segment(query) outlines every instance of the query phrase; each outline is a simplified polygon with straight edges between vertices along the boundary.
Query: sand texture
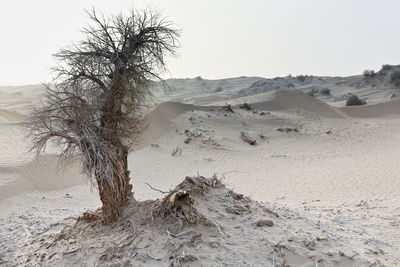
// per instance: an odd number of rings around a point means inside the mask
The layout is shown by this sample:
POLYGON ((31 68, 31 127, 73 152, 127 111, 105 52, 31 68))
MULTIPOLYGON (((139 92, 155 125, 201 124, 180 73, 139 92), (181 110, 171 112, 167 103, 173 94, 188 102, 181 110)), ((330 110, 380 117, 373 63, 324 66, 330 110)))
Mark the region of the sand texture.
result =
POLYGON ((88 210, 94 211, 101 206, 95 189, 79 169, 79 159, 59 165, 56 158, 57 147, 50 147, 48 154, 38 159, 27 152, 30 144, 25 127, 30 105, 39 103, 44 91, 40 86, 0 87, 0 262, 0 266, 282 266, 398 266, 400 262, 400 167, 398 163, 400 156, 400 91, 390 83, 390 74, 399 66, 390 66, 371 79, 362 76, 340 77, 306 77, 304 81, 296 77, 275 78, 243 77, 222 80, 190 79, 172 79, 167 96, 156 86, 156 103, 148 112, 149 127, 136 142, 128 158, 136 200, 129 203, 120 222, 106 226, 83 220, 76 223, 76 218, 88 210), (146 183, 165 192, 176 188, 187 175, 205 184, 201 192, 192 189, 193 206, 202 219, 192 223, 184 223, 173 216, 150 216, 164 194, 150 188, 146 183), (367 101, 367 105, 352 107, 343 106, 350 92, 367 101), (313 97, 307 94, 311 88, 331 90, 329 95, 317 93, 313 97), (212 184, 205 177, 215 176, 223 181, 212 184), (226 108, 230 103, 233 113, 226 108))

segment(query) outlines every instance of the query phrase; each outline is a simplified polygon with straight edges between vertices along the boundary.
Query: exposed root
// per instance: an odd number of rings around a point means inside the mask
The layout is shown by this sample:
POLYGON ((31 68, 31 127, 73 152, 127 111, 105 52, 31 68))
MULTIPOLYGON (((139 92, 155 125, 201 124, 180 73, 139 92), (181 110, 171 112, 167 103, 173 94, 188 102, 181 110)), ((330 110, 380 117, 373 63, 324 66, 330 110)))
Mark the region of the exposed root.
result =
POLYGON ((200 195, 206 192, 211 188, 216 187, 221 185, 221 182, 215 177, 210 179, 200 176, 195 177, 186 177, 184 181, 171 191, 159 202, 157 204, 151 213, 152 218, 156 217, 166 217, 171 216, 174 218, 178 219, 184 224, 193 224, 205 218, 200 214, 194 205, 194 201, 192 196, 196 195, 200 195))
POLYGON ((245 142, 251 145, 256 145, 256 139, 255 139, 249 135, 250 134, 244 131, 242 131, 241 134, 240 138, 245 142))
POLYGON ((159 192, 163 194, 167 194, 169 192, 165 191, 155 188, 148 183, 144 183, 151 188, 153 190, 159 192))
POLYGON ((91 222, 96 221, 100 221, 102 218, 101 213, 98 211, 93 212, 89 211, 87 211, 83 213, 83 215, 77 218, 77 222, 82 221, 91 222))
POLYGON ((231 104, 226 103, 224 107, 222 107, 226 110, 225 111, 229 112, 234 113, 233 108, 232 110, 231 104))
POLYGON ((240 108, 241 109, 245 109, 251 111, 252 109, 250 105, 251 104, 245 103, 241 105, 240 108))

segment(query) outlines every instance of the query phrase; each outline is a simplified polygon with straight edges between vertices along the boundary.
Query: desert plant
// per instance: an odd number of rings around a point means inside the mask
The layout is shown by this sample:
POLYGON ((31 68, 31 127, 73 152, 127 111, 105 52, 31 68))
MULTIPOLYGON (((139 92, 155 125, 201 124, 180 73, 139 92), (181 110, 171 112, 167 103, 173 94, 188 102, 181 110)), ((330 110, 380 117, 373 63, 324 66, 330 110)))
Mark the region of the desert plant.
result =
POLYGON ((307 92, 307 94, 313 97, 314 97, 317 92, 318 94, 318 89, 313 88, 312 90, 311 88, 311 90, 307 92))
POLYGON ((218 86, 215 90, 215 92, 222 92, 223 90, 224 89, 220 86, 218 86))
POLYGON ((245 103, 241 105, 240 108, 240 109, 244 109, 249 111, 253 109, 252 108, 250 105, 251 104, 245 103))
POLYGON ((400 87, 400 71, 396 71, 397 72, 393 72, 391 75, 391 81, 395 86, 400 87))
POLYGON ((305 81, 307 77, 307 75, 299 75, 295 77, 298 79, 296 80, 299 80, 301 82, 305 82, 305 81))
POLYGON ((331 95, 331 92, 329 88, 324 88, 320 90, 320 93, 323 95, 327 95, 327 96, 331 95))
POLYGON ((374 77, 376 73, 375 72, 374 70, 364 70, 363 75, 366 79, 367 78, 374 77))
POLYGON ((227 103, 226 102, 224 107, 223 105, 223 109, 227 112, 234 113, 234 112, 232 108, 231 104, 227 103))
POLYGON ((393 67, 392 65, 386 64, 384 66, 383 64, 381 70, 386 72, 387 71, 391 70, 393 67))
POLYGON ((157 80, 165 84, 159 75, 165 70, 165 54, 174 55, 178 45, 177 40, 179 33, 158 12, 148 9, 140 12, 132 9, 127 15, 119 14, 109 18, 99 17, 94 10, 88 12, 90 24, 83 29, 84 39, 61 50, 54 55, 60 64, 54 68, 57 75, 52 86, 47 86, 47 96, 43 105, 33 112, 30 135, 33 140, 33 149, 39 154, 44 151, 49 141, 56 141, 61 147, 62 151, 60 155, 63 159, 71 158, 78 153, 81 157, 83 171, 92 179, 93 184, 97 186, 102 204, 102 214, 103 222, 114 220, 119 216, 122 206, 132 195, 127 159, 130 142, 143 128, 143 106, 151 95, 149 89, 152 81, 157 80))
POLYGON ((352 106, 363 105, 367 103, 365 101, 360 99, 357 95, 353 94, 352 95, 351 94, 346 102, 346 106, 352 106))

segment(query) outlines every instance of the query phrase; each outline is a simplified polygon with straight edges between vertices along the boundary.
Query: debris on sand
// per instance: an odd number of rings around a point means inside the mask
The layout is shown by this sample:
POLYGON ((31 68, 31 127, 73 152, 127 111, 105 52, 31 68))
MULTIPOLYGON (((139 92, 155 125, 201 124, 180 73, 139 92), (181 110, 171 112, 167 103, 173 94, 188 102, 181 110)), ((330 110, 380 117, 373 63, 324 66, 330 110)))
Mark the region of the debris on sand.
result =
POLYGON ((252 110, 251 106, 249 105, 251 104, 245 103, 241 105, 240 108, 240 109, 244 109, 250 111, 252 110))
POLYGON ((182 148, 178 146, 172 151, 171 155, 174 156, 178 156, 182 155, 182 148))
POLYGON ((243 131, 241 131, 241 133, 240 138, 245 142, 251 145, 256 145, 256 139, 255 139, 248 134, 250 133, 243 131))
POLYGON ((293 127, 279 127, 281 128, 277 128, 277 131, 289 133, 292 132, 299 132, 299 130, 297 128, 293 127))
POLYGON ((103 225, 94 217, 89 220, 79 220, 63 229, 60 234, 40 234, 26 249, 25 253, 17 258, 9 260, 4 264, 15 265, 42 266, 69 266, 78 264, 82 266, 186 266, 191 265, 204 266, 315 266, 316 262, 332 267, 340 262, 340 266, 364 266, 368 259, 352 252, 351 247, 346 242, 325 231, 322 223, 317 224, 292 210, 267 203, 259 203, 229 189, 215 176, 210 179, 200 176, 188 177, 174 189, 167 192, 161 200, 150 200, 139 202, 133 199, 128 202, 119 220, 109 225, 103 225))
POLYGON ((260 227, 269 226, 267 227, 272 227, 274 224, 272 220, 260 220, 256 222, 256 226, 260 227))
POLYGON ((223 108, 225 111, 232 113, 234 113, 233 108, 232 110, 231 104, 228 103, 227 102, 223 108))

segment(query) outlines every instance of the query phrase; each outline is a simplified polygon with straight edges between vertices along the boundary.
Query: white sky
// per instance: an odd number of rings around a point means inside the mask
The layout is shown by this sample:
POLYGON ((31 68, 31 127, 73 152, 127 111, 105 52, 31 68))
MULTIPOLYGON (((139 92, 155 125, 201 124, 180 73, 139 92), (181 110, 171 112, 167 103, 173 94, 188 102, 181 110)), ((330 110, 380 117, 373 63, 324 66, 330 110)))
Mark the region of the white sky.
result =
POLYGON ((170 77, 194 77, 199 75, 211 79, 241 76, 258 76, 269 77, 304 74, 325 75, 348 75, 359 74, 365 69, 379 69, 382 64, 400 64, 400 0, 195 0, 161 0, 155 1, 136 0, 0 0, 0 28, 1 32, 0 53, 0 85, 35 83, 50 81, 49 69, 54 63, 52 56, 59 48, 73 41, 79 40, 80 30, 87 22, 83 9, 90 9, 93 5, 100 12, 107 14, 129 8, 133 4, 137 9, 150 5, 159 9, 182 29, 180 56, 169 60, 170 77))

